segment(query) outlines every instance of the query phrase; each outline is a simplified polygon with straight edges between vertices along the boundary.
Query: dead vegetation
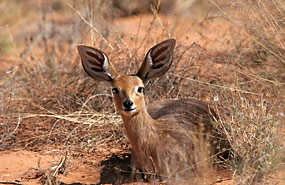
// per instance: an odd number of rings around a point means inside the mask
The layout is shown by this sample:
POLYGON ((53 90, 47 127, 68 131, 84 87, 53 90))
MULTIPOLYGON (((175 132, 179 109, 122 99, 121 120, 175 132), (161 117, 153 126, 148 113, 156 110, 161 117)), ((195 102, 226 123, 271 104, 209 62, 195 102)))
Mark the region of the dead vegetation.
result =
MULTIPOLYGON (((163 78, 151 81, 146 89, 146 95, 150 102, 160 99, 171 98, 196 98, 209 102, 219 115, 218 125, 232 145, 231 159, 222 165, 233 172, 232 179, 239 184, 253 184, 264 181, 273 173, 280 169, 284 170, 284 109, 285 64, 284 53, 284 19, 285 5, 282 0, 262 1, 210 1, 210 9, 208 15, 201 24, 213 24, 217 18, 229 21, 243 33, 230 49, 212 51, 198 42, 187 42, 183 35, 176 35, 175 31, 179 24, 171 26, 160 18, 159 9, 159 1, 149 10, 153 17, 147 26, 138 25, 136 34, 120 33, 111 25, 118 15, 109 16, 113 6, 102 1, 38 1, 34 5, 21 3, 16 6, 14 1, 7 0, 0 3, 1 10, 7 10, 7 6, 13 4, 21 10, 14 13, 27 17, 21 22, 8 16, 2 16, 1 26, 13 22, 13 27, 7 27, 0 33, 4 40, 0 40, 1 60, 12 53, 16 56, 18 63, 0 80, 0 150, 19 149, 42 151, 44 146, 59 146, 66 151, 94 153, 100 148, 117 148, 125 152, 130 149, 120 118, 115 112, 110 91, 107 86, 92 80, 85 75, 79 62, 78 54, 75 49, 78 44, 83 43, 95 46, 109 54, 110 58, 121 71, 125 68, 136 71, 144 56, 144 52, 149 46, 170 36, 181 40, 176 48, 173 66, 163 78), (26 25, 28 31, 16 30, 19 26, 26 25), (33 11, 30 16, 24 13, 31 7, 33 11), (29 26, 28 21, 35 22, 29 26)), ((9 9, 12 15, 14 9, 9 9)))

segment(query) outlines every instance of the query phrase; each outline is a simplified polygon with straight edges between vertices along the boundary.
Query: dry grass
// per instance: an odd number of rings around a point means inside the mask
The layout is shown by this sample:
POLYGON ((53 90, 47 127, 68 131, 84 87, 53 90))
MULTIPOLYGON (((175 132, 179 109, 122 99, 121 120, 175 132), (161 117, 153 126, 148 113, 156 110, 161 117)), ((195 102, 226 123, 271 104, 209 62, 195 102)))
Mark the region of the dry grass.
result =
MULTIPOLYGON (((76 49, 76 45, 80 43, 86 43, 100 48, 110 55, 111 61, 122 61, 122 65, 115 64, 122 71, 126 68, 135 71, 140 64, 135 61, 142 61, 143 57, 138 48, 148 48, 152 42, 168 37, 172 32, 167 26, 163 27, 160 35, 153 35, 151 30, 156 28, 155 22, 160 22, 156 9, 152 10, 154 17, 143 40, 137 48, 130 47, 138 42, 135 38, 129 43, 125 42, 123 36, 113 31, 109 23, 112 17, 103 16, 112 10, 112 6, 108 4, 102 5, 103 1, 89 1, 85 3, 74 1, 51 1, 51 3, 40 3, 34 8, 40 13, 31 32, 14 39, 10 39, 11 45, 19 48, 16 54, 21 63, 13 68, 10 74, 1 80, 0 103, 0 150, 7 150, 11 148, 26 148, 32 150, 41 150, 40 145, 60 145, 68 150, 95 151, 98 146, 119 148, 125 150, 128 143, 119 117, 115 112, 110 92, 105 85, 94 81, 85 75, 81 67, 76 49), (97 19, 104 19, 108 24, 101 24, 97 19), (52 14, 59 14, 65 18, 60 19, 52 14)), ((279 169, 284 169, 284 138, 282 141, 280 134, 284 133, 284 83, 284 52, 284 17, 285 4, 282 0, 262 1, 250 1, 242 0, 234 2, 210 1, 215 10, 214 14, 229 20, 247 35, 247 39, 241 38, 241 44, 226 53, 210 52, 197 43, 186 46, 179 43, 176 49, 173 66, 164 78, 151 81, 147 87, 146 94, 150 101, 167 98, 187 98, 192 97, 209 101, 219 114, 218 126, 230 141, 232 148, 231 154, 232 158, 223 165, 233 170, 236 182, 242 184, 253 184, 257 182, 262 182, 273 172, 279 169), (221 63, 223 67, 216 69, 221 63)), ((11 5, 9 1, 2 1, 0 6, 11 5)), ((17 34, 12 29, 11 34, 17 34)), ((0 20, 4 24, 7 20, 0 20)), ((8 16, 10 22, 14 21, 8 16)))
POLYGON ((209 2, 216 8, 219 13, 219 15, 228 19, 235 25, 243 28, 243 30, 252 41, 254 46, 250 49, 253 49, 257 57, 256 62, 262 63, 271 60, 271 56, 275 58, 276 62, 280 62, 281 64, 285 65, 285 61, 284 54, 285 50, 284 41, 284 26, 285 22, 284 17, 285 8, 284 1, 280 0, 259 1, 241 0, 236 0, 228 2, 222 0, 216 1, 214 0, 209 2))
POLYGON ((256 1, 239 0, 230 2, 218 1, 211 1, 212 5, 218 10, 216 13, 232 22, 232 24, 238 27, 247 35, 250 40, 245 47, 241 45, 233 52, 237 57, 233 61, 240 67, 233 70, 235 85, 236 89, 244 89, 250 93, 233 92, 230 98, 231 107, 230 115, 231 119, 230 124, 227 124, 232 145, 235 152, 241 157, 241 161, 233 161, 237 172, 236 177, 238 183, 245 184, 254 184, 257 182, 265 182, 267 175, 280 168, 284 168, 284 141, 280 140, 283 134, 284 126, 284 61, 284 43, 285 39, 284 34, 285 24, 284 15, 285 5, 284 1, 275 0, 269 1, 256 1))

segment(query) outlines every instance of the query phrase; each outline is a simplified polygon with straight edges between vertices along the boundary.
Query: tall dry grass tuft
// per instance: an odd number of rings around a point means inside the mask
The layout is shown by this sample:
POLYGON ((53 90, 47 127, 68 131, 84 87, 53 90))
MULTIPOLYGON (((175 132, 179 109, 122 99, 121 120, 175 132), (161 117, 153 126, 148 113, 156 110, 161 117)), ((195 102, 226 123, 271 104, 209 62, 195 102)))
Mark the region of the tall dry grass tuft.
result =
POLYGON ((228 130, 230 134, 230 140, 234 151, 234 155, 231 166, 236 172, 236 182, 242 184, 254 184, 258 182, 265 182, 267 175, 282 167, 284 162, 284 151, 283 147, 284 143, 280 143, 280 132, 279 130, 282 126, 282 122, 270 112, 265 104, 263 97, 260 97, 260 101, 254 102, 240 94, 236 96, 232 96, 233 100, 231 117, 231 121, 228 126, 228 130))

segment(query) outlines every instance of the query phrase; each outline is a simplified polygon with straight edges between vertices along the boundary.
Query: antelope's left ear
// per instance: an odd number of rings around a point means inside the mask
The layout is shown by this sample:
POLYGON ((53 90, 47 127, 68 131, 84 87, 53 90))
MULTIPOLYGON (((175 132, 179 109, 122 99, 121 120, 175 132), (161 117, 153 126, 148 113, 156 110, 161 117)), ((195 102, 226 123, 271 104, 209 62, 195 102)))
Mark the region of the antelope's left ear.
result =
POLYGON ((142 80, 145 85, 149 79, 161 76, 166 73, 169 69, 172 63, 174 47, 175 47, 176 40, 174 39, 168 39, 152 47, 148 52, 137 74, 142 80))

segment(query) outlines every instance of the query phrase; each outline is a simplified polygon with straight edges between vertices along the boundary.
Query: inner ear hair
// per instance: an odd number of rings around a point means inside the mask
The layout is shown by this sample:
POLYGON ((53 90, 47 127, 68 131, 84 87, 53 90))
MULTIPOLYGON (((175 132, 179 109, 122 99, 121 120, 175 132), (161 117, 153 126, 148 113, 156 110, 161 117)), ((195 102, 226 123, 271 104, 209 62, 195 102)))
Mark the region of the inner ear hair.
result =
POLYGON ((79 53, 81 58, 82 64, 85 71, 89 76, 96 80, 105 81, 111 82, 118 74, 117 72, 109 60, 107 56, 104 52, 92 47, 87 46, 83 45, 79 45, 78 48, 79 53))
POLYGON ((137 74, 143 81, 145 84, 152 78, 153 78, 161 76, 167 72, 171 66, 172 62, 174 49, 176 41, 175 39, 168 39, 152 47, 147 53, 143 63, 142 64, 137 74))

